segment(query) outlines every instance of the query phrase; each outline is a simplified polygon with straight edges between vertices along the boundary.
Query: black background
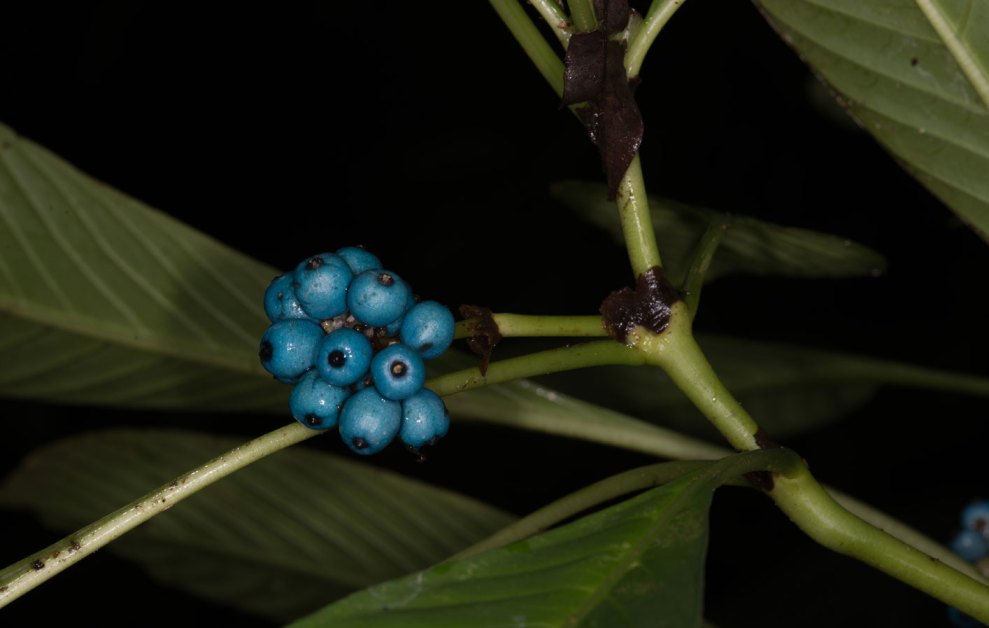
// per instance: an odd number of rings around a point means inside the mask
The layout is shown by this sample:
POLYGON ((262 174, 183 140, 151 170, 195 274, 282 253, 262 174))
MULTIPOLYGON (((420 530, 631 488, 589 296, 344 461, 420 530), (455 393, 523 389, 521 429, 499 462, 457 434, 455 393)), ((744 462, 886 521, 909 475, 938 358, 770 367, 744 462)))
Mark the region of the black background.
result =
MULTIPOLYGON (((280 269, 314 252, 360 242, 403 273, 420 293, 453 305, 470 302, 525 313, 593 313, 605 294, 632 281, 624 251, 602 234, 578 222, 547 197, 548 183, 565 178, 601 179, 598 157, 576 122, 558 103, 486 2, 296 3, 253 7, 229 3, 106 2, 0 3, 0 120, 96 177, 280 269)), ((680 200, 847 236, 882 251, 891 263, 887 277, 855 280, 722 280, 705 290, 699 330, 798 342, 986 374, 986 245, 898 167, 892 158, 830 105, 819 104, 823 89, 748 2, 689 2, 673 19, 648 56, 637 96, 647 124, 642 152, 649 189, 680 200)), ((937 625, 945 620, 942 605, 871 569, 818 548, 755 493, 724 489, 714 502, 706 614, 720 626, 937 625)), ((948 538, 967 499, 985 494, 986 401, 890 388, 841 424, 787 443, 806 456, 820 479, 861 497, 936 538, 948 538)), ((372 461, 466 492, 520 514, 596 479, 649 460, 644 457, 580 443, 477 426, 458 427, 424 466, 397 451, 372 461)), ((22 623, 43 617, 104 625, 195 624, 224 619, 244 625, 265 624, 157 585, 135 567, 102 552, 11 605, 0 617, 22 623)), ((280 425, 279 418, 149 414, 4 401, 3 468, 40 443, 95 427, 124 424, 176 425, 250 436, 280 425)), ((22 514, 9 513, 1 557, 8 563, 58 538, 22 514)))

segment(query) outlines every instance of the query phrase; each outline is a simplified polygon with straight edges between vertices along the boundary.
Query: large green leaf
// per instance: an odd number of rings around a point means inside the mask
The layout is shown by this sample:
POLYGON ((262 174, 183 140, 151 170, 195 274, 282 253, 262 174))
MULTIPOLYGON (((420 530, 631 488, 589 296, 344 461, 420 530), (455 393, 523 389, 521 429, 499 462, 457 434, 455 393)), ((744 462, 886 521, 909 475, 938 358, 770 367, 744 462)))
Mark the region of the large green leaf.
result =
POLYGON ((352 595, 295 624, 299 626, 372 627, 548 626, 697 626, 701 624, 703 572, 708 530, 706 517, 714 489, 730 475, 729 471, 744 455, 712 463, 673 482, 549 532, 509 546, 439 566, 352 595))
POLYGON ((878 3, 849 0, 757 0, 776 29, 836 92, 847 110, 923 183, 984 237, 989 238, 989 73, 989 3, 971 0, 887 0, 878 3))
POLYGON ((52 154, 0 125, 0 395, 55 401, 160 408, 237 409, 284 408, 286 391, 264 374, 256 355, 256 345, 267 324, 260 302, 268 282, 276 271, 90 178, 52 154))
MULTIPOLYGON (((871 249, 843 238, 799 228, 781 226, 741 216, 734 216, 657 197, 650 196, 650 210, 654 228, 666 268, 673 277, 680 278, 690 265, 694 248, 710 223, 724 222, 728 228, 705 276, 706 280, 732 274, 802 277, 832 277, 875 276, 885 271, 885 262, 881 255, 871 249)), ((595 183, 568 181, 555 184, 552 189, 553 196, 592 223, 610 232, 617 242, 624 242, 613 201, 608 201, 605 186, 595 183)))
MULTIPOLYGON (((473 500, 353 461, 298 447, 265 458, 188 498, 111 544, 108 548, 146 566, 154 576, 178 588, 278 620, 293 619, 349 592, 432 565, 498 530, 512 520, 507 514, 473 500)), ((232 439, 171 430, 111 430, 69 438, 36 451, 0 486, 0 505, 30 509, 49 525, 64 530, 74 530, 125 504, 178 475, 240 444, 232 439)))

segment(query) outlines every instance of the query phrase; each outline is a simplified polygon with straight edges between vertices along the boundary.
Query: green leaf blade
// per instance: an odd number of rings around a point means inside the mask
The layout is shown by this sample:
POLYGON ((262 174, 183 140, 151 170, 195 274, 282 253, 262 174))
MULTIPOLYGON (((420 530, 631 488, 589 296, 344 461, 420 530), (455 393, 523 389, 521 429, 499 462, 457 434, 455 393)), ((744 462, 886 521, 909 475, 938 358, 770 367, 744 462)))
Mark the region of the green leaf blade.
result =
POLYGON ((835 91, 848 111, 920 181, 984 238, 989 237, 989 180, 984 176, 989 169, 989 36, 989 8, 984 3, 943 0, 897 0, 880 4, 847 0, 826 3, 814 1, 760 0, 760 5, 776 29, 835 91))
MULTIPOLYGON (((297 617, 353 590, 429 566, 478 541, 511 521, 511 516, 470 499, 352 461, 296 447, 275 454, 188 498, 110 545, 109 549, 142 564, 161 581, 211 599, 281 621, 297 617)), ((0 487, 0 505, 33 510, 47 525, 64 530, 76 529, 238 444, 231 439, 169 430, 113 430, 66 439, 36 452, 0 487)))
POLYGON ((720 463, 713 464, 668 484, 564 526, 516 544, 446 564, 357 593, 294 624, 298 626, 430 626, 499 625, 551 626, 574 625, 603 626, 697 626, 701 622, 703 569, 708 533, 706 518, 713 491, 722 480, 720 463))
POLYGON ((272 381, 261 367, 256 354, 258 341, 267 324, 261 302, 265 288, 276 271, 82 174, 62 160, 0 125, 0 330, 0 394, 58 402, 117 405, 126 407, 231 410, 285 407, 288 390, 272 381))

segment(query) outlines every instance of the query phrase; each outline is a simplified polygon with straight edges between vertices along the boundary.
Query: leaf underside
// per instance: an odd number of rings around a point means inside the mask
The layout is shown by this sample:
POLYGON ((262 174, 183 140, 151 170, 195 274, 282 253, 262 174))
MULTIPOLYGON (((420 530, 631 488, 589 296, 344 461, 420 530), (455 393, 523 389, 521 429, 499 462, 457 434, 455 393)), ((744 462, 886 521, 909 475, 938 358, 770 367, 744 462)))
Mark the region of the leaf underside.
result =
MULTIPOLYGON (((650 196, 650 212, 655 232, 669 277, 675 280, 682 278, 690 264, 696 243, 710 224, 724 221, 729 226, 705 276, 707 281, 728 275, 784 276, 789 277, 838 277, 877 276, 885 271, 885 262, 881 255, 867 247, 836 236, 798 228, 781 226, 742 216, 734 216, 657 197, 650 196)), ((599 184, 575 181, 556 183, 551 190, 554 197, 586 220, 606 230, 619 244, 624 241, 613 202, 608 201, 605 187, 599 184)))
POLYGON ((772 25, 832 89, 848 112, 930 190, 985 239, 989 239, 989 42, 989 3, 976 0, 888 0, 880 3, 850 0, 757 0, 772 25))
POLYGON ((263 292, 276 271, 86 176, 56 156, 0 125, 0 395, 59 402, 170 409, 236 410, 285 408, 286 390, 264 374, 256 354, 258 341, 267 324, 261 305, 263 292))
POLYGON ((474 625, 535 626, 699 626, 701 621, 703 570, 707 539, 707 514, 713 492, 720 481, 716 463, 641 495, 551 531, 516 544, 443 565, 359 592, 300 621, 296 626, 454 627, 474 625))
MULTIPOLYGON (((192 496, 112 543, 108 549, 145 566, 155 577, 172 586, 279 621, 294 619, 354 590, 434 564, 512 522, 511 516, 471 499, 356 462, 299 447, 267 457, 192 496)), ((48 526, 67 531, 76 529, 124 505, 178 475, 240 444, 233 439, 172 430, 133 429, 96 432, 62 440, 33 453, 0 487, 0 505, 31 510, 48 526)))

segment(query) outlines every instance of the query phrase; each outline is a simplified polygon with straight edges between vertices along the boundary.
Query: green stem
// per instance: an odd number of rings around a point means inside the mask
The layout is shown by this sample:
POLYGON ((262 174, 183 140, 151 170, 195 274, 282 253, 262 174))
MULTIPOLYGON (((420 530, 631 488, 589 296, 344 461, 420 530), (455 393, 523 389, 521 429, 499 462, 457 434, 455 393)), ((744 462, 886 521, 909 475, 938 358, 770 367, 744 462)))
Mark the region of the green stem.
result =
POLYGON ((562 45, 566 48, 572 33, 570 21, 560 5, 554 0, 530 0, 530 3, 542 17, 554 32, 562 45))
POLYGON ((652 267, 661 267, 662 263, 653 228, 640 160, 637 154, 619 184, 617 198, 620 221, 627 250, 635 277, 639 276, 652 267))
POLYGON ((505 24, 544 78, 556 93, 558 97, 562 97, 564 73, 563 63, 538 30, 524 9, 517 0, 489 0, 491 5, 505 24))
POLYGON ((594 10, 593 0, 569 0, 568 4, 571 14, 572 23, 576 32, 587 32, 592 31, 598 28, 598 20, 594 10))
POLYGON ((0 574, 0 607, 2 607, 146 521, 184 499, 231 473, 275 452, 321 433, 305 427, 298 423, 293 423, 257 438, 218 457, 180 476, 125 506, 44 549, 4 569, 0 574))
MULTIPOLYGON (((852 514, 838 504, 807 470, 803 469, 800 474, 777 481, 770 495, 781 509, 806 533, 825 547, 856 558, 983 621, 989 621, 989 587, 939 562, 852 514)), ((630 344, 646 355, 648 362, 660 366, 737 450, 756 450, 767 445, 760 442, 758 425, 723 386, 692 337, 689 313, 682 301, 674 304, 670 325, 662 334, 654 334, 639 328, 629 336, 630 344)))
MULTIPOLYGON (((502 337, 602 337, 607 336, 600 316, 542 316, 501 313, 491 315, 502 337)), ((469 338, 475 334, 478 319, 469 319, 456 323, 455 339, 469 338)))
POLYGON ((613 364, 639 365, 645 363, 645 358, 639 353, 611 340, 591 342, 539 352, 491 363, 483 376, 478 368, 470 368, 432 378, 426 382, 426 386, 441 396, 450 395, 478 387, 510 381, 516 379, 593 366, 613 364))
POLYGON ((658 34, 676 11, 686 0, 653 0, 643 22, 630 43, 625 55, 624 61, 627 73, 630 79, 638 76, 645 56, 658 34))
POLYGON ((722 241, 730 225, 728 217, 709 223, 707 228, 695 248, 691 264, 683 281, 681 290, 692 320, 696 316, 705 275, 708 270, 716 252, 722 241))

